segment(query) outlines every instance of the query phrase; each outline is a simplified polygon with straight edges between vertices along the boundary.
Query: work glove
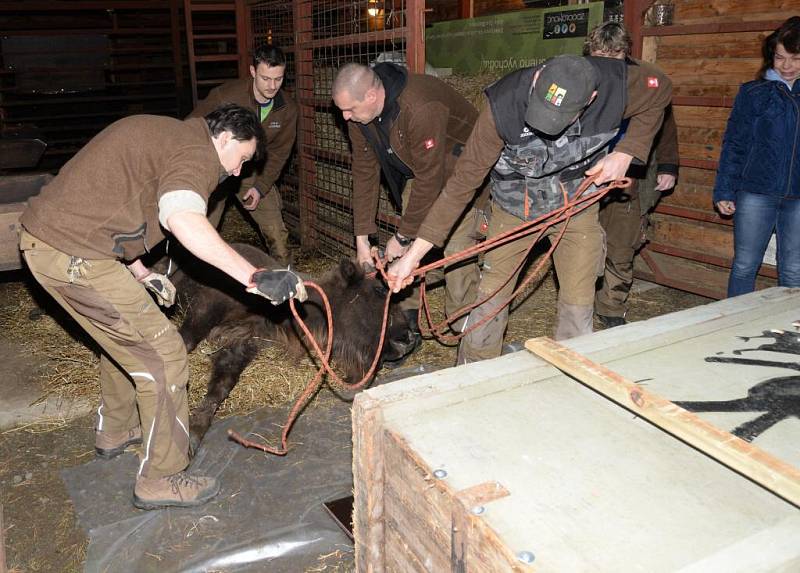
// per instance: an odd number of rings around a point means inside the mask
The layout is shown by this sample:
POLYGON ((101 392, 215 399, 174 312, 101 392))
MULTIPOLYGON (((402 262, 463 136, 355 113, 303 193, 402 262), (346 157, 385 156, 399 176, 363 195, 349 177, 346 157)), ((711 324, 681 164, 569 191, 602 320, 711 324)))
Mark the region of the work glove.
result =
POLYGON ((176 296, 176 290, 173 284, 166 275, 152 272, 139 281, 145 286, 145 288, 154 294, 159 305, 169 308, 174 304, 176 296))
POLYGON ((291 297, 303 303, 307 298, 307 293, 301 277, 289 269, 280 269, 272 270, 260 269, 252 274, 247 292, 260 295, 271 301, 273 305, 281 304, 291 297))

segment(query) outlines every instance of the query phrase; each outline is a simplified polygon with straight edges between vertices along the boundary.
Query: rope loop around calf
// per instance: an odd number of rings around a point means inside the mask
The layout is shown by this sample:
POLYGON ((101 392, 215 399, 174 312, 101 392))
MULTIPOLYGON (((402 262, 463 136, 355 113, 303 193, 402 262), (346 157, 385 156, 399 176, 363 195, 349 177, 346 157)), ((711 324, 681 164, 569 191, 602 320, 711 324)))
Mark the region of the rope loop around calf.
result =
MULTIPOLYGON (((593 184, 597 176, 584 178, 571 201, 562 183, 563 206, 465 250, 416 269, 412 275, 423 278, 420 290, 420 316, 424 308, 428 326, 421 332, 425 336, 433 336, 444 342, 455 342, 492 319, 516 297, 538 273, 542 266, 550 257, 563 236, 567 223, 563 226, 544 257, 526 279, 496 311, 457 335, 447 335, 442 332, 454 321, 495 296, 516 273, 517 269, 496 291, 482 300, 460 309, 437 325, 433 324, 426 296, 424 276, 429 271, 467 258, 530 234, 538 233, 519 266, 524 263, 534 246, 548 229, 563 222, 568 223, 571 217, 597 202, 613 189, 630 187, 632 181, 628 178, 613 181, 586 197, 583 193, 593 184)), ((288 435, 295 421, 310 399, 321 387, 324 373, 328 373, 333 381, 342 388, 351 391, 359 390, 371 380, 379 362, 384 344, 391 295, 391 291, 387 292, 383 310, 381 333, 377 350, 369 369, 359 382, 350 384, 341 379, 331 367, 330 358, 333 345, 334 326, 330 303, 323 289, 313 281, 304 281, 305 286, 318 292, 322 300, 327 321, 327 339, 324 353, 298 312, 295 300, 290 298, 289 304, 293 315, 321 362, 321 366, 295 402, 282 429, 280 449, 246 439, 233 429, 228 430, 229 438, 245 447, 258 449, 281 457, 288 453, 288 435)), ((381 275, 388 284, 385 262, 379 257, 375 257, 376 272, 367 276, 381 275)))

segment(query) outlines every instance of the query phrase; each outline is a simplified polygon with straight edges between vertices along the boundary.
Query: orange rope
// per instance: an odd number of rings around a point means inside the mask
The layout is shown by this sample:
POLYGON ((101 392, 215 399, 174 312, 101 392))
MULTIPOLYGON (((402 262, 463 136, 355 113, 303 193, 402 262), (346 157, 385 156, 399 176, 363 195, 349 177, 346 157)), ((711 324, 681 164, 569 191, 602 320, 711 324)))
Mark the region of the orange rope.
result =
MULTIPOLYGON (((429 327, 423 333, 427 336, 432 334, 438 339, 445 342, 456 341, 491 320, 521 292, 538 273, 544 263, 551 255, 560 241, 572 216, 597 202, 612 189, 630 187, 631 180, 626 178, 612 182, 591 195, 584 198, 583 194, 598 176, 586 177, 576 192, 571 202, 562 184, 564 206, 460 252, 441 259, 415 270, 411 275, 423 277, 420 292, 420 316, 424 308, 429 327), (453 262, 462 260, 533 233, 537 234, 515 272, 494 292, 482 300, 461 309, 437 325, 433 324, 426 295, 424 277, 427 272, 453 262), (451 323, 496 295, 524 263, 533 247, 547 229, 562 222, 565 223, 545 256, 525 280, 496 311, 457 335, 445 335, 442 331, 451 323)), ((281 456, 288 454, 288 434, 300 413, 321 386, 323 374, 328 373, 334 381, 346 390, 358 390, 370 381, 377 367, 384 343, 389 306, 392 293, 388 291, 384 305, 381 332, 378 348, 368 371, 359 382, 351 384, 341 379, 333 370, 330 363, 333 335, 333 321, 330 303, 323 289, 311 281, 304 281, 305 286, 316 290, 322 299, 327 321, 327 339, 325 352, 321 350, 316 340, 297 311, 294 298, 289 301, 293 315, 320 359, 321 365, 316 374, 295 402, 283 427, 280 448, 271 447, 245 438, 232 429, 227 430, 229 437, 245 447, 255 448, 281 456)), ((386 282, 385 262, 376 256, 375 263, 376 271, 367 276, 374 276, 379 272, 386 282)))

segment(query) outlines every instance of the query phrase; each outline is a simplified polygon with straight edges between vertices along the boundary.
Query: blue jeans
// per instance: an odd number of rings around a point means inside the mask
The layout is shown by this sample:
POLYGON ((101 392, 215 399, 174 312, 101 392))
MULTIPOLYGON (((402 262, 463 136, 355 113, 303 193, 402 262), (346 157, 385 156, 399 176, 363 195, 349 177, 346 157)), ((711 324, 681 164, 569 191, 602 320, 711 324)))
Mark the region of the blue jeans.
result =
POLYGON ((736 195, 734 222, 734 260, 728 284, 728 297, 753 292, 755 288, 755 279, 774 229, 777 237, 777 252, 778 282, 779 286, 800 287, 800 199, 794 199, 740 191, 736 195))

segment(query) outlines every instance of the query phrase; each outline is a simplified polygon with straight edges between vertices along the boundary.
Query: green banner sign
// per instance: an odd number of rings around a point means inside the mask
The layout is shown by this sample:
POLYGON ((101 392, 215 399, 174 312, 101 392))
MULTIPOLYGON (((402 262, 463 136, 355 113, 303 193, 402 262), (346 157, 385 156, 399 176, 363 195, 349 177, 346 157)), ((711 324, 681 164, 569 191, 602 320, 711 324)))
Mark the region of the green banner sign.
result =
POLYGON ((603 16, 603 1, 586 4, 540 9, 534 9, 470 19, 437 23, 426 30, 426 61, 435 68, 451 68, 454 73, 470 75, 490 71, 509 71, 538 64, 550 57, 561 54, 581 54, 585 35, 595 26, 601 23, 603 16))

